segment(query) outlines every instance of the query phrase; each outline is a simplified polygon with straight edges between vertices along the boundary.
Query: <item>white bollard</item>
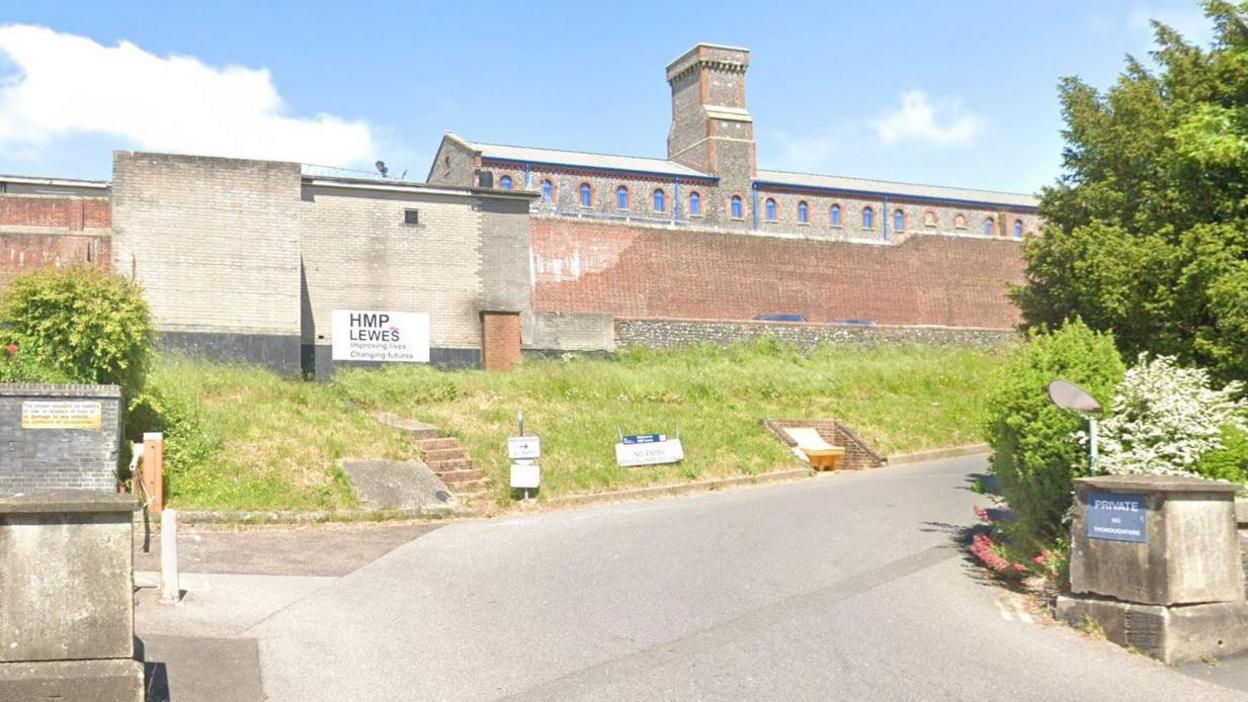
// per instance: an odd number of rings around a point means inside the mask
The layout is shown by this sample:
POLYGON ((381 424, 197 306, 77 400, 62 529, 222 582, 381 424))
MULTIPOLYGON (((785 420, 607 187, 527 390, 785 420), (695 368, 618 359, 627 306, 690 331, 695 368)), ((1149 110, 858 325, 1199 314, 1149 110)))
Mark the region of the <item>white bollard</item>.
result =
POLYGON ((164 509, 161 514, 161 579, 162 601, 169 603, 177 603, 180 598, 180 590, 177 560, 177 525, 175 509, 164 509))

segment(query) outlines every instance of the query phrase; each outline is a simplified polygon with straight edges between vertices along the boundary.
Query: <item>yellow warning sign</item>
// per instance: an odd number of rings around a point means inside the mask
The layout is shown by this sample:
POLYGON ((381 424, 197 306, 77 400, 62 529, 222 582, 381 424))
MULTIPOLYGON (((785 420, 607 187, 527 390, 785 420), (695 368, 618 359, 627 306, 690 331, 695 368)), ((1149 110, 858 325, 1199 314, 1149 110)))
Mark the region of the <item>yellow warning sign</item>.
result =
POLYGON ((22 429, 77 429, 100 430, 102 422, 102 404, 97 401, 26 401, 22 403, 21 425, 22 429))

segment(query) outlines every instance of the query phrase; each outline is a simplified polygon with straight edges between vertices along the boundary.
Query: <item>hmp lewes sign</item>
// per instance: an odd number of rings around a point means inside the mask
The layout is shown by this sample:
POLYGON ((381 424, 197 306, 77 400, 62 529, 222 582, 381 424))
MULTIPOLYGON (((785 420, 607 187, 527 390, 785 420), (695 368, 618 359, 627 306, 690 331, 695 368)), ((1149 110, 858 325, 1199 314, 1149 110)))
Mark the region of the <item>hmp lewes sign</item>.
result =
POLYGON ((1146 542, 1146 498, 1142 495, 1131 495, 1104 493, 1087 493, 1087 537, 1095 539, 1123 541, 1142 543, 1146 542))
POLYGON ((338 361, 429 362, 430 354, 430 315, 425 313, 382 311, 334 310, 332 316, 332 359, 338 361))

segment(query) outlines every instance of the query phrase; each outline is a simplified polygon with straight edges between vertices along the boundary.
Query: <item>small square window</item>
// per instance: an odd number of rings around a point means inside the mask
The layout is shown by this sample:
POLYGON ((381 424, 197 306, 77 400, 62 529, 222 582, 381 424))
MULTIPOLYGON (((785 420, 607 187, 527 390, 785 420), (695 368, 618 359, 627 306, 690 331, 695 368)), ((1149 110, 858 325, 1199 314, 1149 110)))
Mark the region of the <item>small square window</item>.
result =
POLYGON ((404 209, 404 224, 409 225, 415 225, 419 224, 418 210, 414 209, 404 209))

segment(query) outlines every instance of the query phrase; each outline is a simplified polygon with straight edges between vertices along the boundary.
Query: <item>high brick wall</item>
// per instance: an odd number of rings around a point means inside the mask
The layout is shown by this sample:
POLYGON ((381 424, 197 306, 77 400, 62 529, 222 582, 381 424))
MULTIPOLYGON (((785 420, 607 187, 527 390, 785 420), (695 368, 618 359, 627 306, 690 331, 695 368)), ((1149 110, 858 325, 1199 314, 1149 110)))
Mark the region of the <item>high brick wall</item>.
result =
POLYGON ((121 438, 119 417, 121 398, 118 386, 14 384, 0 384, 0 493, 28 492, 32 490, 64 488, 115 491, 116 481, 115 475, 121 438), (28 402, 83 402, 100 403, 100 429, 22 428, 22 405, 28 402))
POLYGON ((847 319, 869 319, 883 325, 935 325, 1008 329, 1018 322, 1018 313, 1005 296, 1007 282, 1022 283, 1023 264, 1018 242, 922 234, 890 245, 808 240, 634 226, 534 216, 531 226, 535 285, 534 308, 537 312, 594 313, 625 317, 747 320, 768 313, 804 314, 811 323, 847 319))
POLYGON ((132 273, 144 289, 159 329, 166 332, 259 334, 292 337, 297 352, 300 329, 299 222, 301 175, 299 164, 159 154, 119 152, 115 155, 113 189, 114 260, 117 270, 132 273))
POLYGON ((363 189, 306 186, 300 213, 304 274, 312 325, 304 325, 304 343, 332 344, 332 313, 333 309, 423 311, 431 315, 431 346, 477 349, 480 342, 479 303, 482 296, 481 269, 480 214, 463 199, 411 193, 375 193, 363 189), (419 224, 409 225, 403 222, 406 209, 418 210, 419 224))
POLYGON ((111 260, 110 238, 111 230, 109 201, 107 197, 89 197, 0 193, 0 285, 16 274, 39 267, 68 265, 81 263, 108 266, 111 260))

